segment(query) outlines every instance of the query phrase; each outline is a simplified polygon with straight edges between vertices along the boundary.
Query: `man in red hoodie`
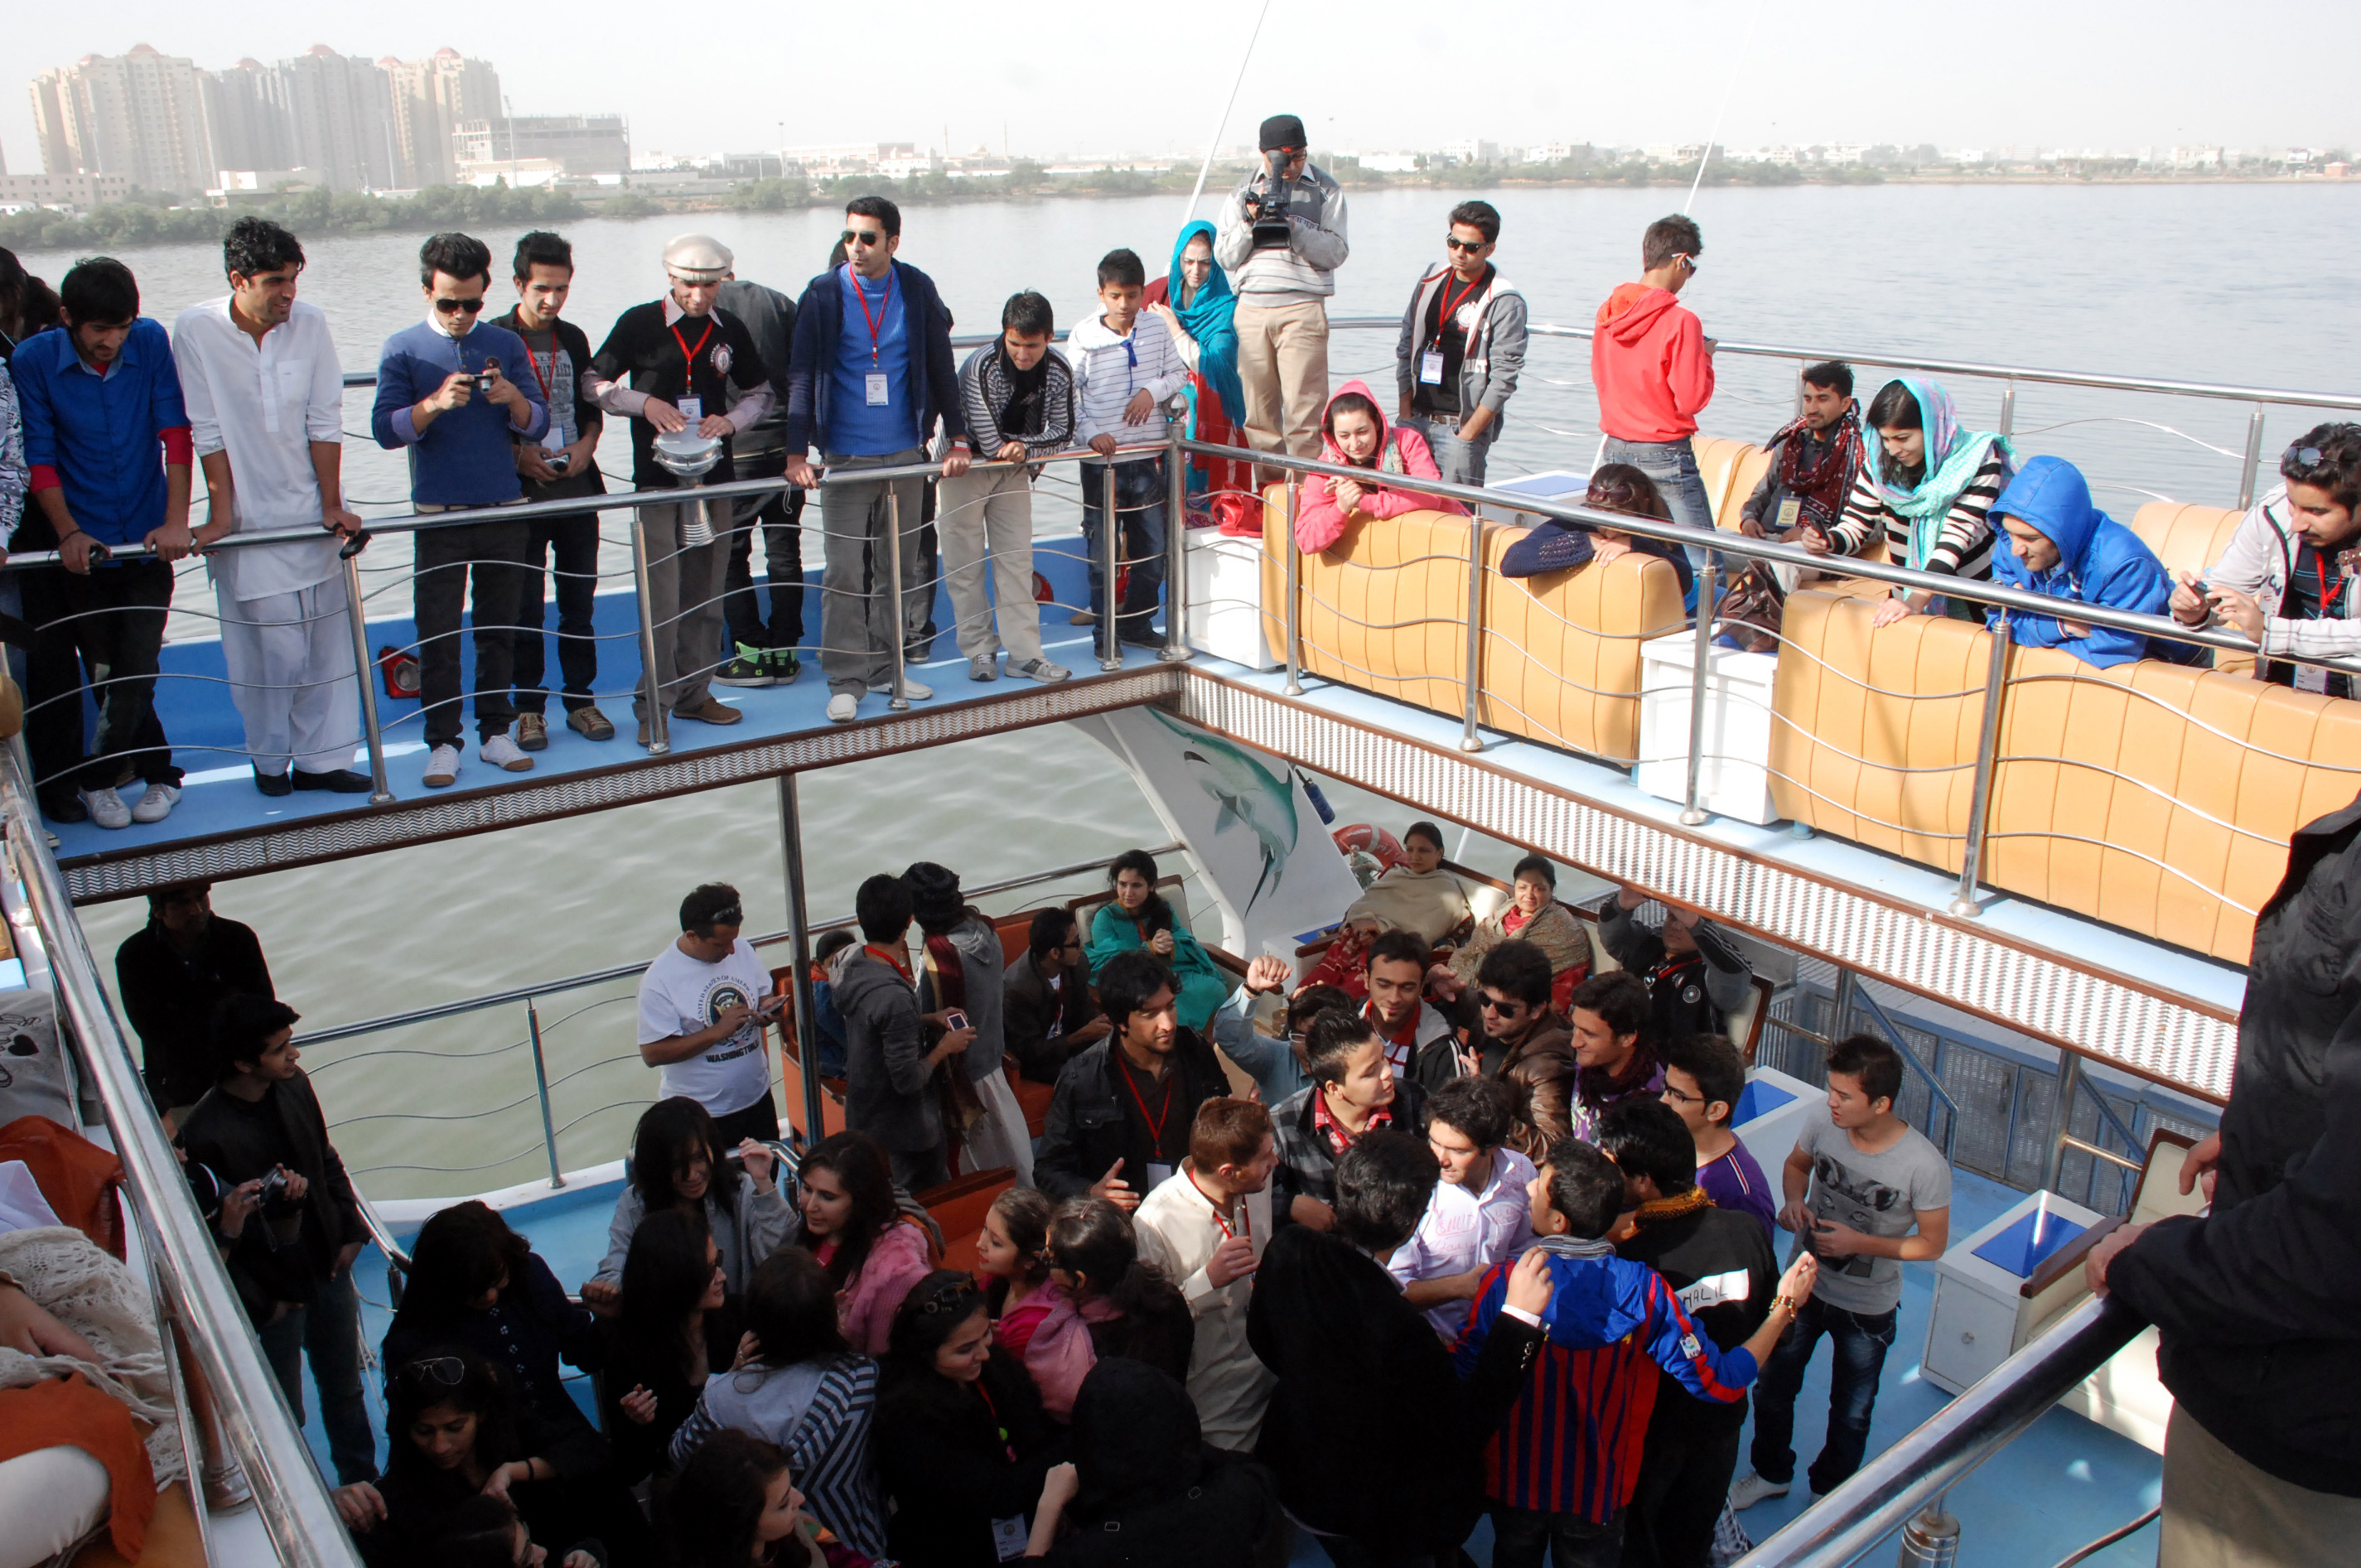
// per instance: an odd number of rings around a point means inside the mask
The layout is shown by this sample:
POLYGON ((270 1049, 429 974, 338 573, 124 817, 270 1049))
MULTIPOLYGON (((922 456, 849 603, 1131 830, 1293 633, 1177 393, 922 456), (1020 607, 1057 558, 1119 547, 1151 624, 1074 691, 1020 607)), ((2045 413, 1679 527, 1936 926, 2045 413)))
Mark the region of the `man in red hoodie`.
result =
MULTIPOLYGON (((1696 274, 1703 240, 1697 225, 1686 216, 1674 214, 1651 224, 1643 236, 1642 279, 1618 286, 1597 313, 1591 366, 1606 441, 1601 461, 1635 465, 1653 480, 1677 522, 1709 531, 1715 524, 1691 446, 1698 415, 1715 389, 1711 340, 1704 336, 1698 316, 1676 303, 1676 295, 1696 274)), ((1688 547, 1691 564, 1702 567, 1705 553, 1702 547, 1688 547)))

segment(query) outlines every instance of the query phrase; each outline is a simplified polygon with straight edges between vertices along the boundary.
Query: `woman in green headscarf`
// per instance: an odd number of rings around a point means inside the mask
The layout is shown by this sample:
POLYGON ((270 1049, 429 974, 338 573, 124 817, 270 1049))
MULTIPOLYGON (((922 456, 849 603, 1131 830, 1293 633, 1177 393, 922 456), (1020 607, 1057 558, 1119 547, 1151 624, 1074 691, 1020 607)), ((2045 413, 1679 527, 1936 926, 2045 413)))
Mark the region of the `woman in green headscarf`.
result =
MULTIPOLYGON (((1890 380, 1869 404, 1865 422, 1875 435, 1870 461, 1861 466, 1839 521, 1827 538, 1833 554, 1861 554, 1883 537, 1888 561, 1915 569, 1975 580, 1990 579, 1999 539, 1989 520, 1990 510, 2013 477, 2018 463, 2009 440, 1996 433, 1962 431, 1952 399, 1938 384, 1912 376, 1890 380)), ((1949 613, 1982 621, 1982 609, 1968 600, 1897 589, 1874 611, 1873 625, 1882 627, 1914 612, 1949 613)))
MULTIPOLYGON (((1243 446, 1244 393, 1236 365, 1239 345, 1233 321, 1236 300, 1223 269, 1213 259, 1214 225, 1203 220, 1186 224, 1177 238, 1168 276, 1151 280, 1143 300, 1147 307, 1162 316, 1190 371, 1190 438, 1214 444, 1243 446)), ((1201 526, 1208 511, 1228 510, 1253 516, 1251 468, 1246 463, 1198 456, 1191 460, 1190 511, 1201 526), (1236 495, 1243 502, 1222 503, 1224 495, 1236 495)))

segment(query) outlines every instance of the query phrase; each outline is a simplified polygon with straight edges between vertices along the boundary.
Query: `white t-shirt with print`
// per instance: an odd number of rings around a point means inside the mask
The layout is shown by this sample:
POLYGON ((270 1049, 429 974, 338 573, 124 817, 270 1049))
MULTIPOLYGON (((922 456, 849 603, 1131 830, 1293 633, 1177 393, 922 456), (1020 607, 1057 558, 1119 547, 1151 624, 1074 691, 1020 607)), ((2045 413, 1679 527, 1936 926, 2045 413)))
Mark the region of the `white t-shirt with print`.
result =
MULTIPOLYGON (((707 963, 682 951, 676 942, 667 946, 645 971, 638 992, 638 1038, 641 1045, 702 1032, 732 1005, 757 1005, 771 989, 771 978, 752 944, 741 938, 719 963, 707 963)), ((748 1107, 770 1091, 763 1025, 750 1018, 733 1036, 698 1055, 661 1068, 661 1095, 696 1099, 716 1118, 748 1107)))

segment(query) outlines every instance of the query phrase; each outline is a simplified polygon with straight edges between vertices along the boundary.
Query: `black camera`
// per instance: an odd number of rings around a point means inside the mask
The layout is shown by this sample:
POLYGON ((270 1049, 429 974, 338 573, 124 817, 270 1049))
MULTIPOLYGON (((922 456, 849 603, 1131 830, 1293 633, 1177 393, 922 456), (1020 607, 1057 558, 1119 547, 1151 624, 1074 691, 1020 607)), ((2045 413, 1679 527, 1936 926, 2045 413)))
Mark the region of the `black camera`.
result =
POLYGON ((1271 148, 1265 151, 1266 171, 1255 186, 1250 205, 1252 213, 1252 246, 1255 250, 1289 248, 1292 242, 1289 215, 1291 182, 1285 172, 1292 153, 1288 148, 1271 148))
POLYGON ((261 1179, 258 1201, 259 1204, 266 1205, 281 1201, 287 1193, 289 1183, 287 1172, 280 1168, 275 1168, 261 1179))

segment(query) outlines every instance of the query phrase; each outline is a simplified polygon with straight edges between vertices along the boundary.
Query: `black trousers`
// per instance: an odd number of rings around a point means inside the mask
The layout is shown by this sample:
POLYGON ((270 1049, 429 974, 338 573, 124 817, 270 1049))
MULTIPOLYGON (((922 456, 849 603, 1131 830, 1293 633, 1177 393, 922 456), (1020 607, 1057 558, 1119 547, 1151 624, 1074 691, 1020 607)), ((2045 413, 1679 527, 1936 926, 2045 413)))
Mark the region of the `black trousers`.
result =
POLYGON ((740 1140, 751 1137, 762 1141, 776 1141, 781 1135, 774 1094, 766 1091, 763 1097, 750 1105, 714 1119, 716 1128, 725 1149, 733 1148, 740 1140))
MULTIPOLYGON (((726 622, 731 642, 753 648, 792 650, 800 646, 803 636, 804 573, 801 558, 800 521, 807 495, 800 489, 791 488, 761 497, 759 508, 751 504, 755 498, 741 499, 735 512, 724 582, 726 622), (756 532, 763 536, 770 613, 766 618, 752 576, 752 556, 756 532)), ((776 477, 785 474, 786 455, 782 449, 737 460, 732 477, 740 480, 776 477)), ((721 650, 724 660, 735 657, 735 647, 721 650)))
POLYGON ((471 573, 473 580, 473 631, 476 654, 475 715, 482 739, 507 731, 516 715, 511 696, 514 630, 519 616, 530 523, 521 521, 424 528, 417 533, 413 603, 419 647, 425 741, 431 746, 457 743, 463 735, 460 620, 471 573))
POLYGON ((513 704, 520 713, 542 714, 549 696, 544 683, 545 666, 544 630, 547 598, 555 597, 558 612, 557 644, 565 708, 570 711, 593 706, 598 660, 593 620, 599 543, 598 514, 530 520, 526 524, 526 570, 520 578, 520 610, 512 660, 513 704), (543 570, 545 561, 555 573, 553 597, 543 570))
MULTIPOLYGON (((1697 1436, 1661 1436, 1653 1424, 1645 1443, 1635 1495, 1627 1511, 1622 1568, 1709 1568, 1716 1528, 1738 1464, 1742 1428, 1733 1426, 1724 1433, 1697 1436)), ((1686 1397, 1668 1387, 1659 1391, 1659 1400, 1686 1397)))
POLYGON ((155 708, 155 685, 174 577, 171 566, 152 557, 95 566, 87 576, 52 566, 21 573, 24 618, 36 632, 27 658, 26 739, 38 791, 45 801, 70 797, 76 788, 96 790, 138 779, 149 784, 178 784, 181 776, 155 708), (85 675, 99 710, 95 743, 86 756, 82 696, 85 675))

